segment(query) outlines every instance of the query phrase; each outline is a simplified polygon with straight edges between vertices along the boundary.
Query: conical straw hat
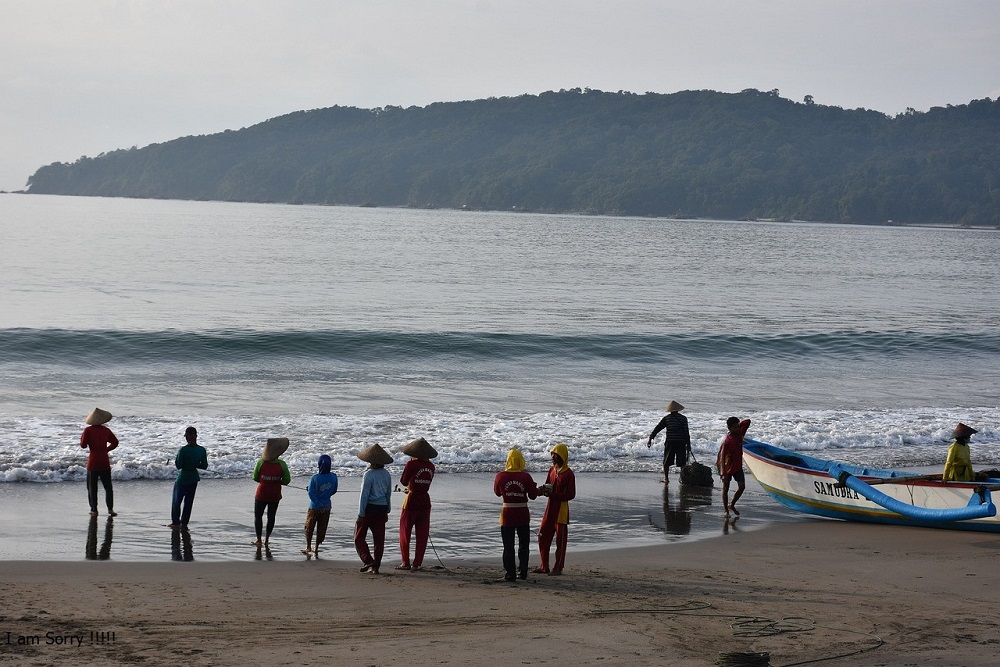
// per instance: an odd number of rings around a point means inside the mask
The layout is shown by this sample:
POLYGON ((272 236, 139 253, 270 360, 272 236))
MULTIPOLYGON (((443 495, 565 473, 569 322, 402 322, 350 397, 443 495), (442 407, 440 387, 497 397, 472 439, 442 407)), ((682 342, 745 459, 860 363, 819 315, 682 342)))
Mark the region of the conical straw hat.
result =
POLYGON ((434 458, 439 454, 422 436, 412 441, 402 448, 402 453, 415 458, 428 460, 434 458))
POLYGON ((676 401, 672 400, 665 409, 668 412, 674 412, 681 411, 685 409, 683 405, 676 401))
POLYGON ((261 458, 266 461, 271 461, 276 459, 282 455, 288 448, 290 443, 288 438, 280 437, 282 438, 268 438, 261 455, 261 458))
POLYGON ((106 423, 112 419, 112 414, 105 410, 98 408, 94 408, 86 418, 85 423, 89 425, 101 425, 106 423))
POLYGON ((967 438, 979 431, 965 424, 960 422, 954 430, 953 434, 953 438, 967 438))
POLYGON ((357 457, 361 460, 371 464, 386 465, 393 463, 393 459, 391 455, 386 452, 378 443, 376 443, 358 452, 357 457))

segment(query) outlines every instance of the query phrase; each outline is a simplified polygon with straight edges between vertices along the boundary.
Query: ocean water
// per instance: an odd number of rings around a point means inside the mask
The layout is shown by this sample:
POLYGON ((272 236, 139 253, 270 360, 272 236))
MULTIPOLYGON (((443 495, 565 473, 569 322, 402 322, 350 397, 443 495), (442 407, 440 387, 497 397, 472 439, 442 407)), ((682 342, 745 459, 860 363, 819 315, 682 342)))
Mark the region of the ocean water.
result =
POLYGON ((939 465, 956 421, 977 427, 972 448, 976 464, 1000 465, 1000 231, 543 215, 504 213, 0 195, 1 283, 6 287, 0 317, 0 412, 8 435, 0 443, 0 482, 81 483, 86 453, 77 446, 84 416, 96 405, 110 411, 121 445, 112 455, 116 480, 141 482, 173 479, 173 457, 187 425, 197 426, 216 479, 246 479, 266 437, 285 436, 293 443, 286 457, 295 476, 309 475, 319 454, 330 453, 338 474, 355 479, 364 469, 353 453, 375 441, 395 453, 410 439, 423 435, 437 448, 442 472, 484 474, 499 469, 509 447, 520 447, 536 470, 543 470, 552 444, 566 442, 578 474, 647 475, 659 470, 663 439, 647 449, 646 438, 672 398, 686 405, 697 458, 712 461, 729 414, 752 418, 753 438, 853 462, 899 467, 939 465))

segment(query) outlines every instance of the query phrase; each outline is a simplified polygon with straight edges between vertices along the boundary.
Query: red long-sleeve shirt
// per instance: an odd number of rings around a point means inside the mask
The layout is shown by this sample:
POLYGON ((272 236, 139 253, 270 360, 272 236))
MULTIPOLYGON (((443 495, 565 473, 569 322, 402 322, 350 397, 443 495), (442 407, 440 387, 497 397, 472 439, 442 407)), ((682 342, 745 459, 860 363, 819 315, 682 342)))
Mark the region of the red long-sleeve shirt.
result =
POLYGON ((119 443, 118 439, 110 429, 103 425, 90 425, 85 428, 81 436, 80 444, 81 448, 89 448, 89 454, 86 469, 90 471, 96 471, 111 470, 109 452, 117 447, 119 443))

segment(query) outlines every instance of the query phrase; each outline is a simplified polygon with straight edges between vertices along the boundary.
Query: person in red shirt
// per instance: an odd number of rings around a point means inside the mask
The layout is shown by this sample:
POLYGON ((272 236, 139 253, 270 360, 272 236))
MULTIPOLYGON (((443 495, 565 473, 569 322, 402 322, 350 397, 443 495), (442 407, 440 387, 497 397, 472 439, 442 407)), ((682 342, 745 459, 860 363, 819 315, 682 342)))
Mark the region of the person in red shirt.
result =
POLYGON ((255 494, 255 503, 254 508, 256 540, 253 544, 258 547, 267 546, 274 526, 277 508, 282 497, 281 487, 290 483, 290 473, 286 463, 280 457, 289 447, 289 438, 268 438, 260 458, 256 462, 252 477, 258 484, 255 494), (263 542, 261 540, 263 528, 263 513, 267 510, 267 524, 263 542))
POLYGON ((118 446, 119 441, 112 431, 104 425, 112 419, 112 413, 95 407, 84 421, 89 425, 83 431, 80 442, 81 448, 90 449, 87 464, 87 489, 91 516, 98 515, 97 500, 97 486, 99 481, 103 486, 109 515, 113 517, 117 515, 113 508, 114 502, 109 452, 118 446))
POLYGON ((399 539, 402 561, 395 569, 416 571, 421 568, 429 536, 429 527, 431 508, 429 489, 434 476, 435 468, 430 459, 437 457, 437 451, 422 437, 409 442, 401 451, 405 454, 412 457, 405 466, 399 482, 405 487, 406 494, 402 506, 399 527, 399 539), (410 537, 415 528, 416 541, 412 565, 409 556, 410 537))
POLYGON ((527 578, 530 543, 530 515, 527 500, 536 498, 538 493, 536 485, 530 474, 524 471, 525 459, 517 448, 509 450, 504 470, 496 475, 494 483, 494 493, 502 499, 500 526, 503 548, 502 560, 505 571, 504 581, 512 582, 516 580, 518 571, 522 580, 527 578), (515 532, 518 540, 517 561, 515 566, 514 542, 515 532))
POLYGON ((563 571, 568 541, 569 502, 575 498, 575 475, 568 465, 568 447, 564 444, 558 444, 550 451, 553 464, 548 473, 545 484, 538 491, 549 498, 539 527, 538 540, 541 564, 533 572, 554 575, 561 575, 563 571), (554 534, 556 541, 555 562, 550 571, 549 564, 549 552, 554 534))
POLYGON ((750 419, 742 420, 736 417, 728 417, 727 422, 728 432, 722 441, 717 458, 717 466, 719 474, 723 482, 723 502, 725 510, 725 516, 729 517, 731 513, 738 517, 740 513, 734 506, 745 490, 745 477, 742 462, 742 442, 751 423, 750 419), (737 481, 738 489, 734 495, 731 504, 728 499, 731 480, 737 481))

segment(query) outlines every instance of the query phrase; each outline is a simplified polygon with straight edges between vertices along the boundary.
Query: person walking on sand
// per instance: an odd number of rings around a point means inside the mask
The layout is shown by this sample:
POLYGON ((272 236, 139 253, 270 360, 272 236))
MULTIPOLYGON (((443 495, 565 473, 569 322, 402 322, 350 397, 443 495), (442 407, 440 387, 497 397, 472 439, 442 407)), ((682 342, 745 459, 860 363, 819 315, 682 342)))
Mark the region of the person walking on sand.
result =
POLYGON ((969 443, 971 436, 979 431, 960 422, 953 431, 953 441, 948 450, 942 477, 942 481, 975 481, 975 476, 971 462, 969 443))
POLYGON ((505 572, 504 581, 515 582, 518 574, 522 580, 527 578, 530 543, 530 515, 528 507, 528 500, 537 498, 538 492, 536 485, 530 474, 525 471, 525 460, 519 449, 511 448, 508 453, 504 470, 496 475, 494 482, 494 494, 502 499, 500 526, 503 548, 502 562, 505 572), (514 546, 515 532, 518 540, 517 559, 516 564, 514 546))
POLYGON ((686 408, 676 401, 672 400, 665 409, 669 413, 662 418, 650 434, 647 444, 648 449, 652 446, 653 440, 660 431, 665 430, 664 456, 663 461, 664 483, 669 484, 669 469, 671 465, 676 465, 680 468, 685 467, 691 443, 687 418, 679 413, 686 408))
POLYGON ((318 459, 318 472, 311 477, 308 486, 307 491, 310 501, 304 527, 304 532, 307 544, 301 553, 319 556, 319 549, 326 536, 332 507, 331 497, 338 491, 338 476, 332 472, 332 458, 324 453, 318 459), (311 547, 314 531, 316 535, 315 548, 311 547))
POLYGON ((429 490, 436 468, 430 460, 437 456, 437 451, 422 437, 409 442, 401 451, 412 458, 405 465, 399 484, 404 485, 406 493, 401 510, 399 528, 399 542, 403 561, 395 569, 416 571, 421 569, 424 555, 428 541, 431 506, 429 490), (412 565, 409 556, 410 537, 415 528, 416 541, 412 565))
POLYGON ((179 470, 173 489, 171 511, 171 522, 170 527, 176 529, 186 527, 190 517, 197 487, 200 477, 198 470, 206 470, 208 466, 207 455, 205 448, 197 444, 197 430, 192 426, 188 426, 184 433, 187 444, 179 449, 175 458, 175 467, 179 470), (183 503, 183 513, 181 508, 183 503))
POLYGON ((90 449, 86 466, 87 474, 86 480, 91 516, 98 516, 97 499, 97 486, 99 481, 103 486, 108 513, 112 518, 118 514, 113 510, 114 500, 109 452, 118 447, 119 441, 113 432, 105 424, 113 418, 111 412, 95 407, 85 419, 87 426, 83 431, 80 442, 80 448, 90 449))
POLYGON ((358 452, 358 458, 370 464, 363 476, 358 515, 355 530, 355 547, 363 565, 360 572, 378 575, 384 550, 385 528, 391 508, 392 483, 390 473, 383 467, 393 462, 392 457, 377 443, 358 452), (367 543, 367 532, 371 530, 374 552, 374 557, 367 543))
POLYGON ((275 523, 276 512, 282 496, 281 487, 290 483, 290 473, 286 463, 279 457, 289 448, 289 438, 268 438, 260 458, 256 462, 252 478, 258 485, 255 493, 254 520, 256 540, 253 544, 258 547, 267 546, 275 523), (263 517, 265 509, 267 513, 267 524, 262 543, 263 517))
POLYGON ((736 417, 729 417, 726 422, 728 431, 721 443, 717 458, 717 468, 723 483, 722 493, 725 516, 729 517, 731 513, 738 517, 740 514, 735 505, 745 491, 745 476, 742 463, 742 442, 751 423, 749 419, 741 420, 736 417), (732 502, 728 501, 730 484, 733 479, 737 482, 738 488, 733 497, 732 502))
POLYGON ((568 541, 569 502, 575 498, 575 475, 568 465, 569 456, 567 446, 561 443, 554 446, 550 452, 552 461, 546 480, 539 491, 548 499, 538 532, 539 555, 541 563, 533 572, 560 576, 563 572, 568 541), (554 534, 556 542, 555 562, 550 570, 549 564, 549 552, 554 534))

